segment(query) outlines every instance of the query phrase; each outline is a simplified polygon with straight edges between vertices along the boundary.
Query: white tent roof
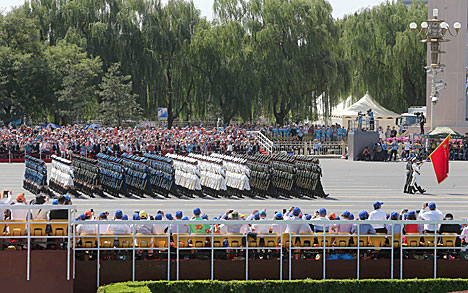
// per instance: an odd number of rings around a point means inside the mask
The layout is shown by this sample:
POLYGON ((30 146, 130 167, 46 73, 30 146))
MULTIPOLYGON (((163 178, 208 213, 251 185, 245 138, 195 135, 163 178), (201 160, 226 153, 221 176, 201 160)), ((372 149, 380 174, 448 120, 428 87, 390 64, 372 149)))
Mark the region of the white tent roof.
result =
MULTIPOLYGON (((317 99, 316 104, 317 102, 317 111, 319 118, 316 122, 315 120, 314 123, 319 124, 325 124, 329 122, 333 123, 331 124, 338 123, 342 123, 341 119, 338 121, 334 121, 333 119, 326 121, 326 116, 322 95, 320 95, 317 99)), ((352 105, 352 96, 350 96, 335 106, 332 107, 330 112, 331 114, 330 118, 332 117, 334 112, 339 111, 341 111, 352 105)))
POLYGON ((437 127, 428 134, 430 135, 461 135, 450 128, 446 127, 437 127))
POLYGON ((382 106, 377 102, 367 93, 367 94, 358 101, 352 105, 344 109, 338 107, 331 112, 332 116, 337 117, 347 116, 352 117, 356 117, 359 111, 366 113, 367 110, 372 109, 375 118, 392 118, 400 116, 396 113, 387 109, 382 106))

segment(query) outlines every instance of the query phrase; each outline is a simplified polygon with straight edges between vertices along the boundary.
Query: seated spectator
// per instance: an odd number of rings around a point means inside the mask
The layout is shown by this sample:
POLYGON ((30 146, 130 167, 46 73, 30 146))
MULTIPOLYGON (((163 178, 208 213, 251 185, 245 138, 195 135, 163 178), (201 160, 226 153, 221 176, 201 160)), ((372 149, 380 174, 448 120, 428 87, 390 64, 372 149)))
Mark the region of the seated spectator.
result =
POLYGON ((368 147, 366 146, 361 155, 361 160, 364 161, 370 161, 371 157, 371 153, 368 147))
MULTIPOLYGON (((270 232, 271 226, 266 224, 257 224, 257 223, 252 225, 252 232, 254 232, 260 234, 266 234, 270 232)), ((262 217, 260 214, 261 213, 257 213, 254 218, 259 221, 261 221, 262 217)), ((265 215, 266 217, 266 212, 264 211, 262 211, 265 215)))
MULTIPOLYGON (((11 220, 26 220, 29 212, 28 211, 27 209, 12 209, 11 212, 11 220)), ((25 197, 23 193, 19 193, 16 198, 16 202, 13 204, 16 206, 26 206, 25 197)))
MULTIPOLYGON (((108 231, 107 229, 107 234, 111 234, 115 235, 120 234, 130 234, 131 232, 129 225, 125 224, 109 224, 108 231)), ((123 212, 120 210, 118 210, 115 212, 114 221, 122 221, 123 216, 123 212)))
MULTIPOLYGON (((351 233, 351 228, 352 230, 353 224, 351 223, 347 224, 337 224, 333 226, 333 231, 336 233, 351 233)), ((345 211, 342 215, 342 220, 350 220, 350 215, 352 214, 348 211, 345 211)))
MULTIPOLYGON (((49 211, 44 209, 36 208, 31 210, 31 219, 35 220, 42 219, 46 220, 49 211)), ((47 203, 48 203, 48 197, 47 197, 43 195, 37 195, 35 199, 34 199, 29 203, 32 205, 43 205, 47 203)))
MULTIPOLYGON (((440 227, 439 232, 440 234, 445 233, 453 233, 460 234, 461 230, 461 228, 459 224, 442 224, 440 227)), ((448 221, 452 221, 453 220, 453 216, 451 213, 447 213, 444 218, 444 220, 448 221)))
MULTIPOLYGON (((154 234, 163 234, 167 233, 168 227, 168 225, 166 224, 154 224, 152 228, 154 234)), ((161 213, 159 213, 155 215, 154 220, 163 220, 163 214, 161 213)))
MULTIPOLYGON (((442 212, 436 209, 436 205, 433 201, 428 204, 423 204, 423 210, 419 213, 419 218, 423 220, 434 221, 438 221, 443 220, 443 216, 442 212), (429 208, 429 211, 428 211, 424 209, 429 208)), ((424 233, 426 234, 430 234, 434 233, 437 228, 437 231, 440 226, 433 225, 425 224, 424 227, 424 233)))
MULTIPOLYGON (((465 236, 461 236, 460 239, 461 239, 463 244, 466 245, 468 244, 468 224, 464 224, 463 227, 461 234, 462 235, 467 235, 465 236)), ((463 219, 466 221, 468 221, 468 218, 463 219)))
MULTIPOLYGON (((404 227, 404 232, 405 234, 412 233, 419 233, 419 225, 417 224, 405 224, 404 227)), ((416 220, 416 211, 412 210, 406 214, 406 219, 404 220, 413 221, 411 220, 416 220)))
MULTIPOLYGON (((360 236, 361 235, 375 234, 376 232, 373 226, 370 224, 363 223, 363 224, 358 223, 358 224, 354 224, 352 229, 351 232, 352 234, 356 234, 359 232, 360 236), (359 224, 359 228, 358 227, 359 224)), ((359 214, 359 219, 362 221, 364 221, 368 219, 369 215, 367 211, 361 211, 359 214)))
MULTIPOLYGON (((286 226, 288 225, 284 224, 272 224, 272 233, 279 234, 281 234, 285 232, 287 227, 286 226)), ((283 219, 283 215, 279 212, 277 212, 274 217, 273 220, 280 221, 284 220, 283 219)))
MULTIPOLYGON (((386 224, 387 234, 394 234, 392 233, 398 234, 402 232, 401 225, 399 224, 386 224)), ((399 219, 399 214, 396 212, 392 212, 390 216, 390 220, 393 221, 395 221, 399 219)))
MULTIPOLYGON (((99 232, 99 234, 106 234, 108 229, 108 224, 98 224, 99 232)), ((108 214, 107 212, 103 212, 99 214, 98 220, 101 221, 107 221, 108 219, 108 214)))
MULTIPOLYGON (((380 221, 386 221, 387 217, 386 213, 381 210, 381 206, 383 205, 383 202, 376 201, 373 205, 374 209, 375 210, 371 212, 369 216, 369 220, 380 221)), ((384 224, 374 224, 372 225, 376 231, 376 233, 382 233, 386 234, 387 230, 384 224)))
MULTIPOLYGON (((306 223, 305 223, 303 224, 302 224, 300 229, 299 234, 309 234, 313 233, 313 230, 310 224, 306 223)), ((312 219, 312 216, 310 215, 305 215, 305 220, 309 221, 310 220, 312 219)))
MULTIPOLYGON (((68 210, 66 209, 58 209, 56 210, 51 210, 49 213, 49 220, 68 220, 68 210)), ((58 197, 57 202, 58 205, 65 205, 66 201, 66 198, 62 195, 58 197)))
MULTIPOLYGON (((97 229, 96 224, 87 224, 84 222, 83 223, 78 225, 77 228, 77 233, 81 235, 82 234, 97 234, 97 229)), ((93 220, 92 212, 89 210, 84 213, 84 221, 91 221, 93 220)))
MULTIPOLYGON (((327 211, 325 208, 321 208, 319 211, 318 217, 314 218, 317 220, 325 221, 329 221, 329 219, 327 216, 327 211)), ((317 233, 323 233, 324 231, 325 228, 327 232, 329 231, 330 227, 329 225, 323 225, 315 224, 314 228, 314 232, 317 233)))
MULTIPOLYGON (((177 227, 175 227, 171 228, 172 233, 177 233, 190 234, 190 227, 185 224, 177 224, 177 227)), ((183 212, 179 210, 180 211, 176 211, 175 216, 176 216, 176 220, 174 221, 179 221, 183 220, 183 212)))
MULTIPOLYGON (((10 190, 8 191, 3 191, 0 195, 0 206, 4 206, 11 205, 11 204, 13 200, 12 191, 10 190)), ((4 220, 5 218, 5 210, 1 209, 0 210, 0 220, 4 220)))
MULTIPOLYGON (((198 224, 196 225, 191 225, 189 226, 191 230, 191 234, 202 234, 209 233, 211 230, 211 226, 209 225, 202 225, 198 224)), ((204 219, 201 216, 201 212, 200 208, 195 208, 193 211, 194 217, 193 215, 192 220, 194 220, 199 221, 204 219)), ((237 212, 236 213, 237 221, 239 218, 239 216, 237 212)), ((238 232, 228 232, 231 233, 240 233, 238 232)))
MULTIPOLYGON (((219 226, 219 230, 224 231, 226 231, 226 233, 239 233, 246 232, 246 225, 244 224, 223 224, 219 226)), ((228 222, 230 220, 240 220, 239 213, 236 210, 229 214, 228 222)), ((192 232, 193 234, 193 229, 192 232)))

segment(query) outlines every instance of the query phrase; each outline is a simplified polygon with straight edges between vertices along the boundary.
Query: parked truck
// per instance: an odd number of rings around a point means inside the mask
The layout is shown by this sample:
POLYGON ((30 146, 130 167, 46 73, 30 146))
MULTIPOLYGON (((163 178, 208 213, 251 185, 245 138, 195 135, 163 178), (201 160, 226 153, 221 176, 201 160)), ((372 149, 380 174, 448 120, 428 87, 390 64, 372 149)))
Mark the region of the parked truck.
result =
POLYGON ((418 126, 420 125, 415 125, 420 122, 421 113, 422 114, 426 117, 426 106, 410 106, 412 107, 408 108, 408 112, 406 113, 401 114, 400 117, 396 118, 396 124, 399 128, 399 133, 402 133, 406 131, 412 126, 418 126))

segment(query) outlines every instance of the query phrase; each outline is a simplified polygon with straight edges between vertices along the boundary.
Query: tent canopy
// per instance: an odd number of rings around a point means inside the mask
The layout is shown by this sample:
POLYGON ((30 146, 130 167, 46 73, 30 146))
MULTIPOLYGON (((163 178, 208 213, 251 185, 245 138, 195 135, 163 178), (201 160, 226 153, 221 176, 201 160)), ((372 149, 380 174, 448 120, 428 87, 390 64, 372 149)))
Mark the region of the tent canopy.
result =
POLYGON ((437 137, 443 138, 447 137, 450 133, 451 137, 451 138, 456 139, 463 138, 463 136, 457 132, 448 127, 437 127, 429 133, 429 136, 432 138, 439 138, 437 137))
POLYGON ((391 119, 395 118, 400 115, 396 113, 387 109, 382 106, 377 102, 367 93, 367 94, 358 101, 350 106, 344 109, 337 108, 336 110, 332 112, 332 116, 337 117, 351 117, 349 118, 357 117, 358 112, 366 113, 370 108, 374 113, 374 117, 377 119, 391 119))

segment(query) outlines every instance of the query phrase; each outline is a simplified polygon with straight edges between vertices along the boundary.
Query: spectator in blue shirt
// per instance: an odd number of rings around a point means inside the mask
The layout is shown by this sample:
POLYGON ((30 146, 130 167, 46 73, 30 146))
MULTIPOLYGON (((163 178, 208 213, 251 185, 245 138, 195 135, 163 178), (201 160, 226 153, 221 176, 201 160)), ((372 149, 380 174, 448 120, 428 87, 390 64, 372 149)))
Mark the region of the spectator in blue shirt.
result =
MULTIPOLYGON (((376 232, 372 225, 363 223, 363 224, 358 223, 358 224, 355 224, 351 230, 352 235, 353 234, 358 233, 358 226, 359 224, 359 233, 362 235, 373 234, 377 233, 376 232)), ((359 213, 359 219, 362 221, 366 221, 369 216, 368 212, 367 211, 363 211, 359 213)))

